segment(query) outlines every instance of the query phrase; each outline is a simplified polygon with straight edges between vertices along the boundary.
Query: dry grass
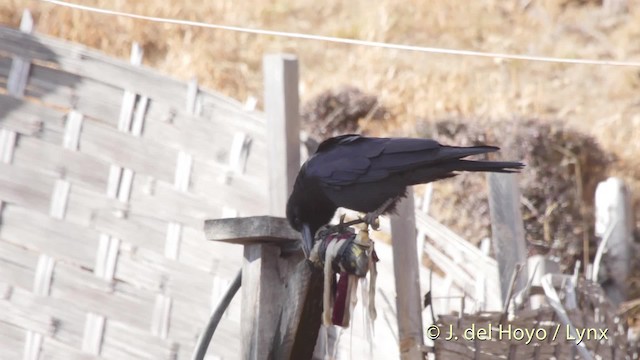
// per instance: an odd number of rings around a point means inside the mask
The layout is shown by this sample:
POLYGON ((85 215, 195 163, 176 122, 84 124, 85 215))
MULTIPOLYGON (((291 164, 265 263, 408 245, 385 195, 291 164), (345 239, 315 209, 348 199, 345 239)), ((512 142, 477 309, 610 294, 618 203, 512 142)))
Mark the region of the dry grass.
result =
MULTIPOLYGON (((413 134, 416 119, 466 118, 489 122, 498 119, 524 118, 557 119, 594 136, 604 148, 617 156, 616 173, 631 182, 637 195, 640 191, 640 113, 640 69, 573 65, 547 64, 422 54, 252 35, 132 20, 65 9, 38 2, 5 0, 0 5, 0 23, 17 25, 22 8, 31 8, 39 31, 83 43, 119 57, 128 57, 131 41, 137 41, 144 46, 146 64, 183 79, 197 76, 205 86, 242 100, 250 96, 261 97, 261 56, 267 52, 287 51, 298 54, 301 61, 301 87, 303 100, 330 88, 348 84, 375 94, 395 117, 383 124, 376 123, 375 133, 413 134)), ((209 1, 197 0, 171 1, 77 0, 78 3, 150 15, 235 25, 420 45, 567 57, 640 60, 640 1, 629 0, 628 13, 608 15, 596 1, 531 1, 523 8, 524 1, 487 0, 456 2, 442 0, 430 1, 379 1, 375 7, 367 0, 317 2, 309 0, 242 1, 209 1)))

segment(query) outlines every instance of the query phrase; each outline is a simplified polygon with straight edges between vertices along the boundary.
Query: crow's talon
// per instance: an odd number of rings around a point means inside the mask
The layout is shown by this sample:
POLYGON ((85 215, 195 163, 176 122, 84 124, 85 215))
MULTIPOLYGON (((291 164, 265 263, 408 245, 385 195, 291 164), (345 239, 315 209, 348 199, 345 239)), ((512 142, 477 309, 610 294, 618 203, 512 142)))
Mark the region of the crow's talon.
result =
POLYGON ((373 213, 367 213, 362 219, 364 223, 371 227, 372 229, 377 231, 378 230, 380 225, 379 218, 379 214, 373 213))

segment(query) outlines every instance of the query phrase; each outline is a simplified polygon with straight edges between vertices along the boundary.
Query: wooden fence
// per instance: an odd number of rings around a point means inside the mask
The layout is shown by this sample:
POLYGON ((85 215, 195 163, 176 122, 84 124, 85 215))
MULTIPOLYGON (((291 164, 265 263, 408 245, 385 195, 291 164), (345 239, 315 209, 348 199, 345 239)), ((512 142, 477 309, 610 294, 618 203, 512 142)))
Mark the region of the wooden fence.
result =
MULTIPOLYGON (((130 63, 115 60, 75 44, 31 33, 32 22, 27 14, 19 31, 0 27, 0 338, 1 358, 118 359, 188 359, 210 312, 242 262, 242 249, 233 245, 205 241, 202 226, 205 219, 269 214, 281 215, 288 182, 297 168, 297 161, 283 162, 278 153, 294 159, 298 149, 291 146, 300 131, 283 121, 269 128, 263 114, 246 109, 243 104, 199 88, 196 81, 182 83, 140 66, 143 52, 134 45, 130 63), (278 133, 285 141, 269 142, 278 133), (269 184, 280 183, 285 186, 269 188, 269 184)), ((404 359, 422 358, 427 314, 419 305, 430 278, 410 255, 426 251, 434 264, 447 272, 445 280, 435 276, 431 287, 437 314, 445 314, 455 310, 464 313, 501 309, 510 299, 507 286, 516 263, 526 259, 521 247, 510 253, 509 242, 520 237, 517 212, 519 197, 512 192, 515 183, 489 176, 493 209, 506 209, 501 215, 494 210, 494 252, 507 254, 495 260, 419 210, 413 215, 413 198, 400 205, 404 216, 391 218, 395 252, 381 244, 377 247, 382 259, 378 290, 379 317, 376 330, 378 351, 370 355, 375 358, 397 357, 397 343, 404 359), (414 266, 396 270, 401 275, 392 280, 393 260, 414 266), (459 292, 461 301, 448 299, 443 307, 438 295, 448 296, 459 292), (396 298, 396 286, 403 295, 396 298)), ((239 358, 239 308, 235 301, 213 339, 211 354, 221 358, 239 358)), ((297 83, 297 74, 266 64, 281 97, 297 83)), ((267 101, 267 112, 281 120, 295 114, 290 102, 267 101)), ((348 350, 350 341, 342 341, 341 347, 348 350)), ((358 335, 356 343, 363 343, 364 336, 358 335)))
MULTIPOLYGON (((246 105, 198 87, 197 81, 180 82, 140 66, 143 53, 133 45, 130 63, 116 60, 85 47, 31 32, 33 24, 27 12, 20 30, 0 28, 0 205, 0 358, 105 359, 188 359, 214 306, 242 264, 242 247, 205 241, 203 229, 204 219, 282 213, 286 188, 269 188, 269 179, 279 172, 289 179, 297 164, 269 158, 282 152, 296 152, 290 146, 273 151, 273 135, 297 134, 298 130, 268 128, 265 114, 246 109, 246 105)), ((380 295, 375 358, 398 357, 391 249, 381 243, 377 251, 387 255, 378 279, 380 295)), ((233 359, 240 358, 240 302, 234 301, 216 332, 208 354, 213 358, 233 359)), ((266 61, 265 82, 273 84, 269 97, 278 91, 282 97, 298 80, 285 70, 277 71, 278 61, 293 61, 279 56, 266 61)), ((354 329, 349 341, 339 343, 342 353, 352 346, 367 348, 364 329, 354 329)), ((270 102, 283 104, 266 110, 276 117, 292 116, 291 103, 298 98, 270 102)), ((353 324, 364 323, 356 309, 353 324)), ((427 275, 421 268, 424 288, 427 275)))
MULTIPOLYGON (((231 245, 206 242, 202 229, 204 218, 263 214, 268 212, 266 129, 263 115, 245 110, 243 104, 199 88, 197 82, 183 83, 139 66, 143 54, 134 46, 130 64, 64 41, 30 33, 32 23, 28 14, 23 20, 22 31, 0 27, 0 215, 0 346, 2 359, 35 358, 189 359, 197 338, 217 300, 240 266, 242 250, 231 245)), ((238 306, 234 306, 214 339, 215 355, 235 359, 239 345, 238 306)))
POLYGON ((579 332, 571 332, 570 328, 552 308, 548 307, 520 311, 517 316, 510 319, 499 312, 484 312, 466 316, 442 315, 437 323, 442 330, 442 337, 435 342, 436 359, 467 359, 501 357, 508 359, 546 359, 550 358, 565 359, 581 359, 590 358, 588 353, 596 354, 600 359, 625 359, 630 355, 625 327, 598 285, 587 281, 579 281, 570 296, 564 297, 564 305, 568 307, 567 316, 571 323, 579 332), (572 305, 567 304, 571 295, 576 302, 572 305), (579 337, 583 339, 578 347, 574 344, 579 337), (587 351, 586 358, 581 351, 587 351))

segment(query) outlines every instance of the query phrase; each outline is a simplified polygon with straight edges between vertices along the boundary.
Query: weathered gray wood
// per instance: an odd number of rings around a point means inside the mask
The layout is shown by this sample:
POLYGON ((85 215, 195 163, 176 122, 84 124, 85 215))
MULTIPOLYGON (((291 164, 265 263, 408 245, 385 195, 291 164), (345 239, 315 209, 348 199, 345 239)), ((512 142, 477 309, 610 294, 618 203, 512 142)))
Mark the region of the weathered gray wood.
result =
POLYGON ((622 180, 618 178, 610 178, 598 184, 595 194, 596 218, 596 233, 601 239, 594 261, 592 279, 601 283, 606 293, 615 305, 627 299, 629 273, 631 269, 633 216, 631 209, 631 197, 628 189, 622 180))
POLYGON ((45 253, 57 259, 62 259, 89 268, 93 267, 98 237, 98 233, 90 229, 63 221, 53 219, 46 214, 48 209, 40 213, 11 205, 7 205, 3 213, 2 238, 13 243, 20 243, 45 253))
MULTIPOLYGON (((58 64, 61 68, 89 78, 104 82, 119 87, 123 87, 137 93, 149 95, 153 98, 170 104, 175 108, 180 109, 184 108, 187 85, 174 79, 163 76, 154 71, 144 68, 131 68, 126 62, 112 58, 83 46, 44 35, 26 36, 13 29, 0 27, 0 49, 6 52, 58 64)), ((243 104, 230 98, 217 94, 200 90, 200 96, 202 97, 203 107, 219 109, 243 109, 243 104)))
MULTIPOLYGON (((137 93, 125 90, 123 94, 117 129, 121 132, 131 134, 135 137, 140 137, 146 112, 147 98, 142 99, 141 108, 135 109, 136 105, 137 93)), ((120 239, 101 233, 94 271, 95 275, 108 281, 112 280, 115 273, 115 267, 118 259, 120 243, 120 239)), ((132 169, 111 164, 109 172, 109 180, 106 192, 107 197, 118 200, 123 203, 128 203, 133 182, 134 173, 132 169)), ((89 347, 89 352, 99 354, 102 339, 104 335, 104 316, 89 314, 86 321, 83 343, 83 348, 89 347)), ((131 50, 130 61, 133 66, 140 66, 144 53, 138 44, 134 43, 131 50)), ((166 337, 162 324, 158 324, 157 318, 163 319, 162 315, 157 314, 158 306, 156 306, 153 316, 152 331, 156 335, 162 335, 166 337)), ((159 293, 157 297, 163 297, 159 293)))
MULTIPOLYGON (((73 304, 77 308, 85 312, 90 312, 108 317, 112 321, 120 321, 125 322, 130 326, 147 329, 151 323, 153 305, 155 297, 153 292, 136 288, 132 286, 123 286, 115 289, 111 283, 97 277, 90 272, 71 266, 65 266, 60 261, 56 266, 55 286, 52 286, 50 297, 73 304)), ((83 319, 83 328, 86 324, 86 319, 83 319)))
POLYGON ((484 271, 491 271, 497 268, 497 262, 492 258, 482 253, 482 251, 443 225, 438 222, 432 217, 426 214, 420 213, 416 213, 416 221, 417 227, 423 231, 427 237, 437 245, 443 249, 447 255, 453 258, 462 258, 460 265, 470 272, 477 271, 479 267, 484 271))
POLYGON ((154 99, 163 101, 171 104, 178 108, 183 108, 186 101, 185 97, 187 85, 177 80, 160 75, 157 71, 145 68, 133 68, 126 62, 109 57, 96 51, 92 51, 83 46, 42 35, 27 35, 14 30, 4 28, 0 33, 0 50, 20 56, 54 63, 62 69, 86 77, 98 80, 108 84, 124 88, 137 93, 144 93, 154 99))
MULTIPOLYGON (((517 183, 516 175, 512 174, 488 173, 487 177, 489 185, 489 200, 492 223, 492 234, 494 254, 497 260, 500 277, 500 287, 503 304, 507 301, 506 297, 516 265, 520 263, 526 267, 526 259, 527 255, 522 217, 520 207, 520 193, 517 183)), ((526 284, 525 276, 520 276, 514 285, 514 293, 520 291, 526 284)), ((527 274, 527 270, 525 267, 520 273, 527 274)))
POLYGON ((271 242, 275 244, 288 245, 287 243, 296 242, 300 240, 300 234, 292 229, 289 225, 286 219, 282 218, 267 216, 254 216, 256 217, 242 218, 214 219, 205 221, 205 235, 208 241, 219 241, 238 244, 246 244, 271 242))
MULTIPOLYGON (((181 150, 178 154, 174 180, 174 187, 176 191, 186 193, 190 182, 193 159, 191 155, 181 150)), ((167 226, 167 234, 165 244, 165 256, 171 259, 179 259, 180 246, 182 238, 182 224, 178 222, 172 221, 167 226)))
MULTIPOLYGON (((434 249, 429 243, 433 243, 438 248, 438 252, 431 253, 427 251, 427 255, 440 263, 442 270, 446 271, 450 270, 454 273, 461 273, 468 274, 475 285, 479 280, 485 283, 484 287, 488 290, 484 292, 485 299, 476 299, 483 302, 486 310, 499 311, 502 307, 502 301, 498 290, 499 280, 497 262, 477 248, 428 215, 417 212, 416 217, 417 227, 422 230, 428 239, 427 248, 434 249), (478 279, 481 274, 484 279, 478 279)), ((452 276, 453 282, 459 287, 467 291, 471 289, 469 279, 465 277, 452 276)))
MULTIPOLYGON (((149 107, 147 118, 174 124, 179 127, 182 124, 183 131, 187 131, 195 126, 198 131, 205 131, 209 134, 216 131, 221 130, 232 134, 236 132, 246 132, 252 137, 262 141, 267 138, 264 118, 258 115, 244 111, 240 107, 239 109, 229 108, 220 108, 212 109, 211 114, 189 114, 181 109, 176 109, 164 103, 153 101, 149 107)), ((198 133, 194 129, 193 134, 198 133)))
POLYGON ((13 159, 17 137, 17 132, 13 131, 6 128, 0 128, 0 161, 6 164, 10 164, 13 159))
MULTIPOLYGON (((24 93, 29 76, 31 59, 27 56, 14 56, 13 59, 7 82, 7 90, 9 94, 18 97, 22 97, 24 93)), ((23 12, 19 30, 23 33, 28 34, 32 33, 34 24, 32 16, 29 10, 25 9, 23 12)))
POLYGON ((120 242, 119 238, 112 237, 106 234, 101 234, 100 237, 96 258, 96 262, 94 270, 94 274, 100 278, 109 281, 113 280, 113 278, 117 261, 120 242))
MULTIPOLYGON (((576 331, 575 324, 573 324, 562 304, 553 283, 553 278, 568 277, 564 275, 559 275, 547 274, 541 279, 541 283, 550 304, 553 308, 560 320, 566 327, 566 331, 572 335, 573 339, 577 339, 578 337, 576 331)), ((575 340, 571 342, 575 345, 576 349, 582 358, 586 360, 594 358, 591 353, 587 350, 585 342, 579 342, 575 340)))
MULTIPOLYGON (((528 277, 532 287, 541 289, 542 284, 541 281, 544 276, 548 274, 555 274, 560 273, 560 268, 558 262, 551 259, 545 255, 536 255, 528 257, 527 261, 528 277)), ((545 305, 547 305, 546 296, 542 294, 536 293, 528 296, 531 309, 537 309, 545 305)))
POLYGON ((397 214, 391 216, 391 232, 393 247, 394 272, 396 281, 396 303, 399 339, 400 355, 402 360, 423 359, 422 349, 423 341, 422 313, 418 254, 416 240, 415 208, 413 194, 411 188, 407 193, 407 197, 401 201, 397 208, 397 214))
POLYGON ((244 252, 244 259, 242 271, 243 277, 242 290, 242 298, 243 314, 241 322, 242 354, 242 359, 258 359, 271 357, 273 340, 278 323, 279 316, 277 306, 280 300, 280 279, 275 276, 278 267, 277 260, 280 255, 280 248, 274 245, 257 244, 253 245, 245 245, 244 252))
POLYGON ((14 164, 23 165, 29 164, 31 168, 38 169, 40 173, 44 174, 51 177, 63 177, 71 182, 75 185, 81 186, 93 191, 103 191, 106 187, 106 176, 109 169, 108 164, 82 152, 72 151, 38 139, 33 137, 24 136, 20 141, 19 145, 16 149, 14 156, 14 164))
POLYGON ((45 214, 49 211, 51 191, 53 187, 55 180, 36 171, 26 168, 8 165, 0 162, 0 200, 5 201, 23 206, 29 209, 38 211, 45 214))
MULTIPOLYGON (((201 110, 202 114, 206 116, 209 111, 216 109, 244 109, 244 104, 237 100, 223 95, 219 93, 208 91, 205 89, 199 89, 199 100, 202 104, 201 105, 202 109, 201 110)), ((260 116, 254 112, 249 112, 253 116, 260 116)))
POLYGON ((198 114, 201 109, 201 102, 199 98, 199 87, 197 78, 193 77, 188 83, 187 92, 187 99, 185 111, 190 114, 198 114))
MULTIPOLYGON (((241 122, 245 119, 234 116, 211 122, 205 119, 191 118, 176 116, 172 122, 162 122, 152 114, 148 114, 144 132, 146 138, 155 139, 162 139, 164 145, 171 148, 188 152, 197 158, 226 165, 228 161, 236 133, 229 124, 241 122)), ((267 147, 264 136, 253 137, 253 133, 246 133, 251 140, 251 154, 247 160, 251 166, 247 168, 249 173, 254 173, 258 170, 266 174, 267 167, 266 160, 267 147)), ((150 108, 153 108, 153 103, 150 108)))
POLYGON ((301 251, 294 256, 282 257, 280 247, 270 244, 245 245, 242 289, 243 313, 241 324, 243 359, 296 359, 311 358, 320 325, 322 276, 321 270, 302 260, 301 251))
MULTIPOLYGON (((212 278, 208 271, 200 270, 185 264, 168 259, 161 253, 138 248, 134 254, 127 250, 121 250, 116 273, 116 277, 125 281, 133 287, 140 288, 141 294, 136 294, 149 305, 155 302, 154 291, 161 287, 164 288, 164 293, 178 301, 187 305, 191 304, 195 309, 201 309, 207 316, 210 309, 209 302, 206 296, 202 296, 202 290, 211 286, 212 278), (197 299, 191 298, 198 295, 197 299)), ((222 268, 215 268, 221 276, 229 277, 238 268, 228 269, 222 268)), ((151 312, 146 312, 149 316, 151 316, 151 312)), ((133 291, 129 288, 127 292, 133 291)))
MULTIPOLYGON (((57 179, 51 198, 51 207, 48 214, 57 219, 64 219, 67 209, 67 205, 69 198, 69 192, 71 189, 71 183, 65 179, 57 179)), ((64 137, 62 146, 66 149, 76 152, 78 149, 78 144, 82 127, 83 115, 76 111, 71 110, 67 116, 64 137)), ((64 173, 60 174, 65 177, 64 173)))
POLYGON ((47 128, 58 130, 61 134, 64 130, 63 119, 65 113, 42 105, 17 98, 8 96, 0 96, 0 109, 13 109, 14 111, 4 114, 2 119, 0 119, 0 125, 10 130, 26 135, 33 135, 47 128))
POLYGON ((41 313, 33 313, 20 304, 16 304, 5 300, 0 300, 0 312, 3 314, 2 321, 29 330, 52 336, 55 330, 54 320, 50 315, 41 313))
POLYGON ((105 322, 106 320, 105 316, 93 313, 88 313, 86 317, 85 324, 85 329, 83 333, 83 340, 81 345, 81 349, 85 352, 95 355, 100 354, 104 331, 105 322))
POLYGON ((86 121, 83 125, 83 132, 80 142, 80 149, 84 152, 102 160, 122 167, 134 170, 136 174, 150 175, 158 179, 172 183, 174 179, 175 162, 178 152, 167 148, 159 140, 154 140, 121 135, 122 133, 110 127, 94 122, 86 121), (155 161, 147 161, 152 158, 155 161))
POLYGON ((290 228, 286 219, 263 216, 259 217, 210 220, 205 221, 205 233, 208 240, 244 244, 244 255, 242 289, 242 300, 243 308, 242 319, 243 359, 288 358, 311 358, 320 324, 322 281, 322 271, 311 266, 303 257, 299 247, 299 234, 290 228), (292 254, 284 255, 292 246, 298 249, 292 254))
POLYGON ((282 55, 268 55, 263 58, 265 89, 264 97, 267 126, 267 137, 269 141, 269 190, 271 195, 270 206, 270 214, 276 216, 284 216, 287 198, 291 191, 300 165, 299 120, 298 71, 297 58, 293 55, 284 54, 282 55))
POLYGON ((104 358, 98 356, 89 354, 84 352, 73 346, 62 342, 57 339, 47 337, 44 340, 42 346, 42 352, 47 359, 64 360, 100 360, 104 358))
POLYGON ((153 226, 144 222, 139 216, 128 214, 127 218, 118 217, 111 211, 107 209, 99 210, 93 212, 91 222, 91 227, 109 236, 121 239, 132 245, 142 247, 159 253, 163 252, 164 245, 163 241, 166 235, 160 226, 153 226))
POLYGON ((210 217, 219 218, 222 214, 221 206, 222 200, 213 198, 201 198, 191 193, 183 193, 178 191, 170 184, 162 182, 156 182, 153 194, 148 194, 134 187, 132 192, 131 201, 126 210, 127 214, 132 214, 140 216, 149 216, 155 219, 168 222, 175 221, 194 228, 201 227, 203 221, 210 217), (166 204, 172 204, 172 206, 166 206, 166 204))
POLYGON ((161 338, 166 339, 168 335, 171 309, 172 298, 161 294, 156 294, 156 300, 154 306, 152 321, 151 326, 151 330, 152 334, 161 338))
POLYGON ((83 119, 83 115, 76 111, 71 111, 67 116, 64 139, 63 147, 71 150, 78 151, 79 137, 80 137, 83 119))
MULTIPOLYGON (((7 90, 8 94, 17 97, 23 97, 28 80, 30 71, 31 59, 25 57, 13 56, 7 79, 7 90)), ((5 127, 0 129, 0 161, 8 164, 12 162, 15 148, 18 136, 16 132, 5 127)), ((29 10, 24 9, 20 25, 20 31, 24 33, 31 33, 33 30, 33 19, 29 10)), ((39 353, 39 342, 31 354, 25 354, 25 356, 38 357, 39 353)), ((5 205, 0 197, 0 216, 5 205)), ((0 117, 5 117, 4 114, 0 114, 0 117)), ((33 334, 29 333, 28 338, 33 334)))
MULTIPOLYGON (((3 274, 3 282, 1 286, 6 290, 6 285, 14 286, 32 290, 34 283, 35 269, 38 262, 38 253, 26 249, 18 244, 13 244, 6 241, 0 241, 0 273, 3 274)), ((6 298, 13 293, 13 288, 5 291, 1 291, 2 295, 0 299, 6 298)))
POLYGON ((10 359, 18 359, 22 358, 23 354, 22 350, 24 345, 24 341, 25 335, 23 330, 19 328, 3 322, 0 322, 0 337, 3 341, 3 355, 10 359))
POLYGON ((121 322, 109 320, 105 326, 101 355, 105 358, 123 359, 130 358, 149 360, 168 360, 176 358, 177 344, 170 340, 165 340, 151 334, 146 329, 133 327, 121 322), (135 347, 131 346, 132 338, 147 346, 135 347))
POLYGON ((136 137, 142 136, 142 132, 144 127, 146 115, 149 103, 149 98, 145 96, 140 96, 137 105, 134 115, 133 122, 130 130, 132 135, 136 137))
POLYGON ((194 157, 193 176, 191 184, 190 192, 197 194, 201 198, 212 198, 221 196, 230 201, 225 204, 232 204, 235 209, 242 211, 244 216, 263 214, 268 210, 268 196, 266 182, 264 181, 266 176, 260 177, 254 175, 242 174, 234 174, 233 179, 230 183, 225 182, 222 176, 228 170, 225 166, 212 162, 201 160, 196 157, 194 157), (250 209, 254 209, 252 213, 250 209))
MULTIPOLYGON (((475 278, 476 274, 469 274, 461 268, 451 259, 434 246, 429 243, 427 243, 425 247, 425 251, 436 266, 453 278, 456 285, 469 294, 475 293, 475 278)), ((483 300, 482 298, 477 300, 483 300)))
MULTIPOLYGON (((16 304, 32 314, 37 314, 46 313, 56 319, 57 325, 55 333, 56 339, 70 346, 77 348, 82 339, 81 334, 84 324, 84 312, 76 307, 76 302, 71 302, 55 298, 36 295, 31 291, 19 287, 15 287, 11 296, 12 303, 16 304)), ((3 346, 3 351, 6 350, 3 346)), ((0 336, 3 340, 4 345, 4 339, 0 336)))
POLYGON ((32 63, 29 86, 26 90, 25 96, 36 98, 46 103, 64 108, 72 108, 86 116, 106 122, 115 127, 117 126, 121 110, 121 104, 123 96, 121 88, 60 70, 32 63))

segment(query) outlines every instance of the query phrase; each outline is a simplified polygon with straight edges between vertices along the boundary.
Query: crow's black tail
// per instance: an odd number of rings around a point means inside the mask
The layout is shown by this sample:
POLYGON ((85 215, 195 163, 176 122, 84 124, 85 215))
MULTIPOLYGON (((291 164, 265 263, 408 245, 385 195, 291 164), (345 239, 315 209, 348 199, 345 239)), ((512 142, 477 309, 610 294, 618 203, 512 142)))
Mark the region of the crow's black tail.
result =
POLYGON ((404 173, 403 177, 406 185, 414 185, 448 178, 456 176, 458 171, 479 172, 518 173, 525 165, 520 162, 492 161, 477 161, 456 159, 452 161, 448 161, 423 167, 409 172, 404 173))
POLYGON ((451 163, 451 171, 459 171, 482 172, 489 172, 510 173, 519 172, 525 165, 520 162, 492 161, 481 161, 463 160, 459 160, 451 163))

